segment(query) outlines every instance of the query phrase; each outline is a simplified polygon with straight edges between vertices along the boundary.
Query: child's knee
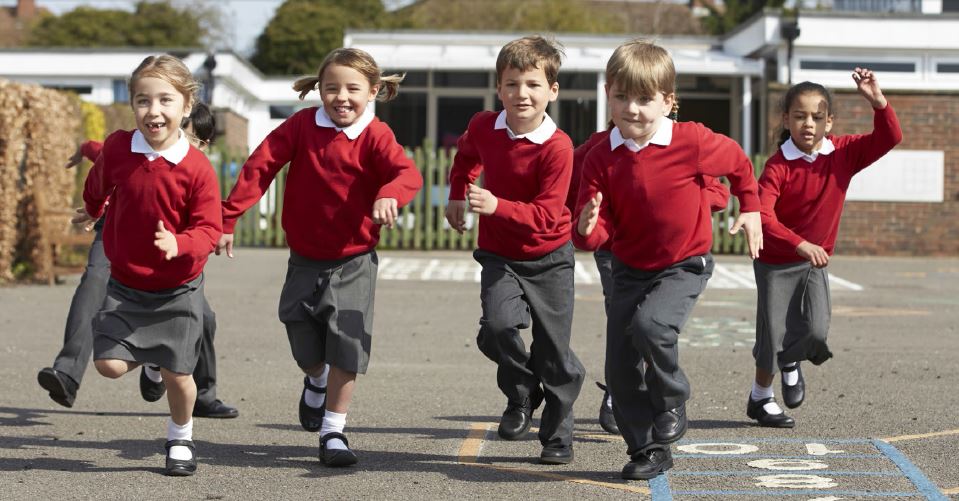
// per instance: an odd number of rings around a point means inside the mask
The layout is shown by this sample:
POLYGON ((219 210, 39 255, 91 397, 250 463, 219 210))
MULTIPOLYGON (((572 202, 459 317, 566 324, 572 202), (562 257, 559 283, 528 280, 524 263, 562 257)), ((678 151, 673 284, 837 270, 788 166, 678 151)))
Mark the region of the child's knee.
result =
POLYGON ((96 369, 97 369, 98 373, 105 377, 113 379, 119 378, 128 371, 128 365, 125 361, 110 359, 101 359, 93 361, 96 369))
POLYGON ((161 368, 161 373, 164 383, 168 389, 172 387, 181 389, 181 390, 195 387, 195 383, 192 374, 177 373, 161 368))

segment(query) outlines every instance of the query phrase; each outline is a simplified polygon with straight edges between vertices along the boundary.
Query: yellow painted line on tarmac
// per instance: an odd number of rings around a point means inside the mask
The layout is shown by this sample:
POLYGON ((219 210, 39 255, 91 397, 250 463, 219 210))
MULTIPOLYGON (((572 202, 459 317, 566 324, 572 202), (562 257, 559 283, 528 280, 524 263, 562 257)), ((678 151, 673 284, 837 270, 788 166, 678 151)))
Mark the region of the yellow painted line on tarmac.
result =
POLYGON ((477 462, 480 450, 485 439, 486 434, 492 423, 472 423, 470 431, 461 446, 458 453, 458 462, 466 464, 473 464, 477 462))
POLYGON ((959 494, 959 487, 953 487, 955 488, 943 489, 942 492, 943 494, 950 495, 955 494, 959 494))
POLYGON ((930 314, 930 310, 914 309, 894 309, 886 308, 837 306, 833 309, 832 313, 834 316, 855 317, 891 317, 914 316, 925 316, 930 314))
POLYGON ((923 434, 905 435, 879 439, 887 443, 904 441, 930 438, 942 436, 959 435, 959 429, 952 430, 948 430, 923 434))

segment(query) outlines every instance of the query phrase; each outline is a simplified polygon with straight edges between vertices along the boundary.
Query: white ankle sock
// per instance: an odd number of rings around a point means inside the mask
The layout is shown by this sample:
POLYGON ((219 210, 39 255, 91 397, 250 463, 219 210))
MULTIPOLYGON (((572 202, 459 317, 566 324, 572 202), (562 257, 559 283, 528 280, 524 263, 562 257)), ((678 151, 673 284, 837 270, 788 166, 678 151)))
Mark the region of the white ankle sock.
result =
MULTIPOLYGON (((310 390, 306 389, 305 401, 307 405, 314 408, 321 408, 325 402, 326 394, 324 393, 317 393, 310 390)), ((329 368, 327 364, 322 374, 318 377, 309 376, 310 383, 317 387, 323 388, 327 387, 329 368)))
MULTIPOLYGON (((330 432, 342 433, 345 427, 346 418, 347 414, 343 413, 336 413, 326 409, 321 428, 319 433, 321 438, 330 432)), ((347 449, 347 446, 339 439, 334 438, 326 443, 326 449, 347 449)))
POLYGON ((768 398, 774 397, 774 392, 772 386, 766 387, 761 386, 754 381, 752 387, 752 389, 750 398, 754 401, 759 401, 768 398))
MULTIPOLYGON (((786 371, 782 370, 782 382, 788 386, 792 386, 797 384, 799 380, 799 374, 798 370, 786 371)), ((785 365, 784 368, 791 368, 797 365, 795 362, 790 364, 785 365)))
POLYGON ((158 367, 146 366, 145 364, 144 369, 146 375, 149 380, 155 383, 162 383, 162 376, 160 371, 158 367))
MULTIPOLYGON (((168 419, 167 428, 167 440, 192 440, 193 423, 192 419, 187 423, 181 426, 174 423, 172 419, 168 419)), ((193 456, 189 448, 182 446, 174 446, 170 448, 169 456, 173 459, 180 460, 190 460, 193 456)))

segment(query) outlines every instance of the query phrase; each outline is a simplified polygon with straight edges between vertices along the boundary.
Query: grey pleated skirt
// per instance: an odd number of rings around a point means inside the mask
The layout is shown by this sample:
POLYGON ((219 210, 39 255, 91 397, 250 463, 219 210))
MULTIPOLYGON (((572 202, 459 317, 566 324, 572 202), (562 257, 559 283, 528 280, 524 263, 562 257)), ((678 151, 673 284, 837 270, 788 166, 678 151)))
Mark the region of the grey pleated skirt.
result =
POLYGON ((159 291, 145 291, 128 287, 111 278, 107 287, 107 294, 100 312, 94 317, 94 359, 117 359, 158 366, 177 373, 189 374, 194 371, 199 355, 203 327, 204 291, 204 278, 202 274, 193 280, 176 288, 159 291))

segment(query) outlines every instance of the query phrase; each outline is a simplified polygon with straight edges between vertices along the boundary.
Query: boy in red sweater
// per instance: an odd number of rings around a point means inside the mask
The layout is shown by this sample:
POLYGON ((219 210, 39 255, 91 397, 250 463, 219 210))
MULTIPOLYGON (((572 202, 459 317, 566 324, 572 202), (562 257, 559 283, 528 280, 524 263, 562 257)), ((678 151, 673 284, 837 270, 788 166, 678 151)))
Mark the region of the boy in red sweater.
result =
POLYGON ((747 404, 747 415, 765 427, 794 427, 794 421, 776 404, 772 384, 777 369, 781 369, 783 400, 788 408, 797 408, 805 398, 805 385, 799 362, 807 360, 818 366, 831 357, 826 341, 831 313, 831 305, 826 267, 834 247, 846 192, 853 176, 879 159, 901 141, 902 135, 896 115, 885 99, 871 70, 856 68, 852 76, 860 93, 874 109, 874 131, 864 135, 828 136, 833 120, 832 98, 827 89, 815 83, 803 82, 788 89, 783 101, 784 130, 780 149, 767 161, 759 182, 766 246, 753 263, 758 291, 756 341, 753 351, 756 367, 755 379, 747 404))
POLYGON ((598 249, 611 237, 613 288, 607 326, 606 380, 614 403, 614 413, 631 459, 622 470, 623 479, 651 479, 673 466, 668 444, 680 440, 687 427, 685 404, 689 397, 689 385, 678 361, 678 336, 713 270, 711 214, 704 194, 703 176, 728 176, 732 192, 740 199, 742 211, 731 231, 745 227, 751 256, 757 256, 762 243, 758 196, 751 162, 735 142, 693 122, 674 122, 667 118, 675 106, 675 68, 666 50, 645 41, 631 41, 617 48, 606 66, 607 93, 615 128, 610 131, 608 143, 593 148, 586 157, 582 176, 574 241, 583 249, 598 249))
POLYGON ((482 314, 477 342, 484 355, 498 364, 497 382, 508 401, 497 432, 505 440, 521 439, 530 428, 532 412, 546 399, 539 432, 542 449, 539 461, 546 464, 566 464, 573 460, 572 432, 574 423, 573 406, 582 385, 585 369, 569 347, 574 299, 574 259, 570 236, 570 213, 564 204, 570 184, 573 148, 569 137, 559 130, 544 110, 558 95, 557 79, 562 53, 547 39, 536 36, 515 40, 502 47, 497 59, 497 92, 505 111, 476 113, 458 144, 458 149, 450 175, 450 199, 445 216, 453 228, 464 231, 466 208, 480 215, 479 242, 473 257, 482 265, 481 286, 482 314), (532 326, 531 352, 527 352, 518 330, 532 326), (484 189, 473 184, 484 171, 484 189))

